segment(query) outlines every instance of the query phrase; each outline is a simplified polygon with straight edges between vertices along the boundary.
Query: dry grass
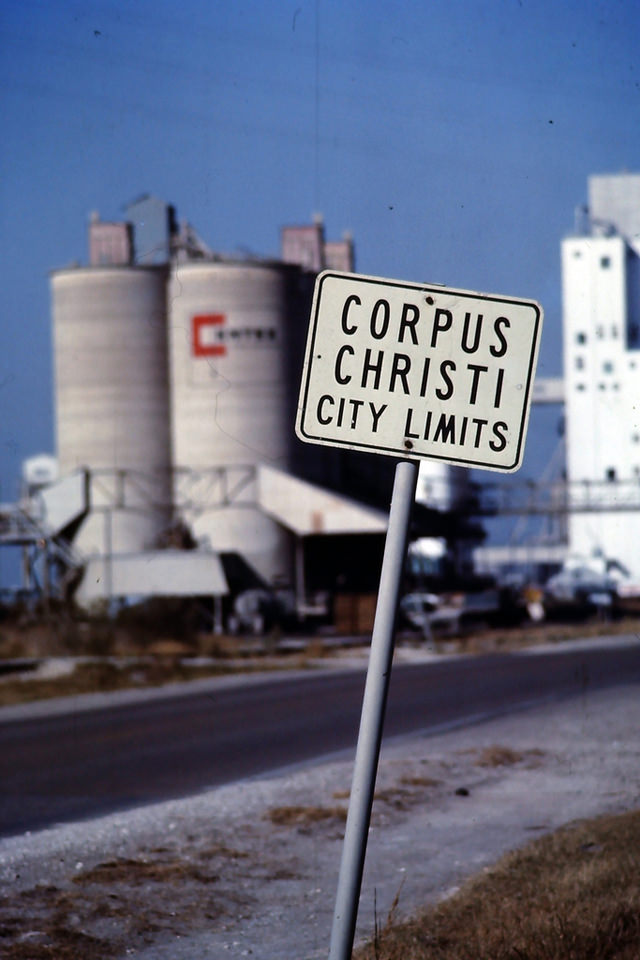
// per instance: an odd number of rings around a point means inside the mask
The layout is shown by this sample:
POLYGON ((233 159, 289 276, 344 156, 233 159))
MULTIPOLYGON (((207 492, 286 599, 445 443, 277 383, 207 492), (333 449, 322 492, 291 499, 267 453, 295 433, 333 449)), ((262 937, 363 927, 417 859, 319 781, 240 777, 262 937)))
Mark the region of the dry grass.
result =
POLYGON ((424 787, 429 788, 439 786, 442 782, 439 780, 431 777, 421 776, 404 776, 400 778, 400 783, 406 786, 413 787, 424 787))
POLYGON ((142 858, 131 859, 122 858, 112 861, 107 861, 73 878, 74 884, 84 886, 88 884, 109 884, 125 882, 133 886, 139 886, 146 883, 172 883, 193 880, 199 883, 213 883, 219 879, 218 875, 205 870, 198 864, 174 858, 161 860, 142 858))
MULTIPOLYGON (((294 827, 308 832, 314 825, 325 824, 345 824, 347 817, 347 807, 340 805, 325 806, 321 805, 287 805, 271 808, 263 817, 278 826, 294 827)), ((405 811, 425 801, 433 788, 441 785, 441 781, 429 777, 419 776, 410 777, 405 776, 397 783, 375 791, 374 798, 373 819, 380 810, 380 805, 399 811, 405 811)), ((332 799, 350 801, 350 790, 337 790, 332 793, 332 799)))
MULTIPOLYGON (((141 632, 108 623, 76 623, 62 619, 20 627, 4 622, 0 625, 0 661, 24 658, 44 659, 48 657, 75 656, 95 659, 79 660, 73 674, 47 679, 26 678, 0 674, 0 706, 56 697, 160 685, 220 674, 278 669, 302 669, 316 664, 319 659, 336 653, 327 648, 320 638, 309 637, 306 645, 296 652, 268 653, 269 642, 254 639, 249 643, 246 638, 194 633, 187 642, 163 633, 141 632), (186 655, 206 656, 214 659, 210 665, 195 667, 181 662, 186 655)), ((486 630, 451 641, 459 651, 489 652, 511 650, 542 643, 559 643, 572 638, 624 633, 640 636, 640 620, 628 618, 604 623, 600 622, 531 625, 501 630, 486 630)))
MULTIPOLYGON (((221 923, 250 907, 242 891, 247 871, 256 867, 246 863, 248 853, 217 843, 204 848, 179 852, 165 849, 143 852, 136 858, 117 858, 77 871, 64 886, 42 885, 0 898, 0 956, 9 960, 106 960, 114 956, 123 956, 128 945, 151 945, 159 939, 184 935, 187 931, 221 923)), ((268 879, 279 879, 273 869, 268 879)))
POLYGON ((120 665, 112 661, 79 662, 71 674, 47 679, 32 679, 4 678, 0 684, 0 705, 4 706, 37 700, 95 692, 109 692, 119 690, 164 685, 170 683, 196 679, 197 677, 219 675, 234 671, 223 664, 202 668, 188 668, 168 659, 154 658, 139 662, 120 665))
POLYGON ((46 699, 90 693, 163 686, 171 683, 186 682, 201 678, 233 674, 305 668, 307 664, 305 659, 284 657, 276 658, 249 659, 241 661, 222 660, 201 666, 192 666, 174 658, 160 656, 142 658, 136 661, 97 660, 77 663, 72 673, 47 679, 30 677, 23 679, 10 676, 0 677, 0 707, 46 699))
MULTIPOLYGON (((394 923, 397 905, 372 942, 354 955, 360 960, 636 960, 640 955, 640 811, 617 817, 605 817, 567 827, 501 859, 495 866, 467 883, 458 894, 409 922, 394 923)), ((142 850, 134 858, 121 857, 76 870, 62 886, 39 886, 0 897, 0 956, 9 960, 103 960, 124 955, 126 946, 140 949, 203 929, 215 929, 250 915, 253 906, 248 881, 302 880, 297 862, 275 859, 264 848, 251 852, 230 848, 222 838, 211 837, 205 846, 185 844, 142 850)), ((343 807, 292 806, 273 808, 269 819, 284 826, 318 826, 345 819, 343 807)))
POLYGON ((640 810, 616 817, 604 817, 564 828, 502 858, 497 865, 466 884, 456 895, 409 922, 394 923, 393 910, 386 925, 376 933, 373 941, 355 954, 358 960, 592 960, 637 960, 640 955, 640 810))
POLYGON ((521 752, 502 745, 493 745, 483 749, 475 762, 477 766, 486 767, 494 767, 511 766, 526 761, 528 767, 539 765, 545 755, 544 751, 537 749, 532 749, 521 752))
POLYGON ((457 643, 458 648, 467 652, 484 652, 518 650, 526 647, 544 644, 561 644, 569 640, 607 636, 633 635, 640 638, 640 618, 636 615, 627 615, 622 617, 605 621, 595 618, 572 622, 549 621, 538 624, 529 623, 522 626, 507 628, 490 628, 468 633, 458 638, 457 643))
POLYGON ((412 807, 422 804, 428 800, 430 792, 436 787, 440 786, 441 781, 428 777, 405 777, 400 778, 399 783, 376 790, 374 794, 374 816, 380 809, 380 802, 389 808, 400 811, 408 810, 412 807))
POLYGON ((309 828, 315 824, 329 822, 336 823, 345 823, 347 815, 347 809, 341 806, 326 807, 322 806, 286 805, 272 808, 265 813, 265 818, 277 826, 283 826, 301 828, 309 828))

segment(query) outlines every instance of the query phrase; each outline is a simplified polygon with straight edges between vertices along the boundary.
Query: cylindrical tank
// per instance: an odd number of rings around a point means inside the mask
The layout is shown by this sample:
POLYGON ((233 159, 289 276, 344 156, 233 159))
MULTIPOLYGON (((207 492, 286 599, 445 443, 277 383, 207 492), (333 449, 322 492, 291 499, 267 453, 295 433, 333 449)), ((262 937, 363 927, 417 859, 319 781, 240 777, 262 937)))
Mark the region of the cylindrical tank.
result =
POLYGON ((208 542, 215 551, 240 553, 267 582, 275 583, 289 580, 289 541, 283 529, 252 506, 258 493, 247 485, 250 469, 263 461, 287 470, 293 429, 287 326, 291 312, 289 266, 268 263, 219 261, 175 265, 169 288, 169 338, 173 467, 179 482, 182 471, 193 471, 200 476, 198 501, 187 505, 179 486, 175 492, 176 502, 198 539, 208 542), (224 507, 220 509, 221 486, 230 481, 224 507), (240 482, 242 493, 233 493, 234 477, 240 482), (243 482, 237 468, 250 468, 243 482))
POLYGON ((79 467, 89 468, 91 475, 91 513, 81 529, 76 544, 85 555, 136 552, 152 547, 169 522, 171 494, 167 339, 166 328, 166 268, 117 267, 64 269, 51 274, 55 379, 55 407, 57 454, 62 475, 79 467))

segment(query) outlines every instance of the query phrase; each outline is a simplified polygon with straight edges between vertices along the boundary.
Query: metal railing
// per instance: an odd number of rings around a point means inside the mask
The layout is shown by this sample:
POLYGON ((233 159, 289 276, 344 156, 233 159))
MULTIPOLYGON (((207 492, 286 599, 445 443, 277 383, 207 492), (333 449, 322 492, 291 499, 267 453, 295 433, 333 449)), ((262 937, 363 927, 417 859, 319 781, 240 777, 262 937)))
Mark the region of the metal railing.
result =
POLYGON ((640 511, 640 481, 603 481, 570 482, 560 481, 545 484, 528 481, 477 485, 469 501, 461 506, 475 516, 539 515, 559 515, 577 513, 640 511))

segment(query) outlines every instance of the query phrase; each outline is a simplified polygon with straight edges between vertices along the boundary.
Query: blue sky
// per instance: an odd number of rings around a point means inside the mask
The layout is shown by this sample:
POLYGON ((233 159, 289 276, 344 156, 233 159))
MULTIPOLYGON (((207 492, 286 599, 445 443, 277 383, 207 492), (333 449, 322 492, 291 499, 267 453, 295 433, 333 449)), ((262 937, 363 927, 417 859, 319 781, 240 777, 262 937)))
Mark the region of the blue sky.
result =
MULTIPOLYGON (((184 0, 180 4, 163 0, 5 0, 0 10, 1 201, 3 314, 0 323, 0 501, 16 497, 21 460, 35 453, 54 450, 48 270, 86 259, 86 223, 92 209, 106 219, 119 219, 126 203, 148 191, 174 203, 213 249, 277 254, 281 224, 307 222, 315 211, 323 212, 329 237, 353 230, 359 272, 538 299, 546 314, 539 369, 544 376, 561 373, 559 243, 572 226, 574 206, 586 201, 588 175, 640 168, 640 63, 637 56, 640 10, 636 0, 421 0, 184 0)), ((558 411, 533 416, 524 471, 540 472, 552 445, 558 411)))

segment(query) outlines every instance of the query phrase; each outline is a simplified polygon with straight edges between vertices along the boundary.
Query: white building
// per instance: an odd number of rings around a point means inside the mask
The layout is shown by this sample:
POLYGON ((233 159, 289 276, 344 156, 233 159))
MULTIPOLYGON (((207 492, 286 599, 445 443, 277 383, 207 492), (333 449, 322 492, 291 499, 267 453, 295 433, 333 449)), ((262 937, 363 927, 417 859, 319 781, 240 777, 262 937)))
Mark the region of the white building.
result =
POLYGON ((586 556, 598 553, 624 563, 635 576, 640 576, 640 173, 589 177, 589 208, 582 211, 576 233, 562 242, 564 366, 566 430, 566 461, 569 511, 568 522, 569 553, 586 556))

